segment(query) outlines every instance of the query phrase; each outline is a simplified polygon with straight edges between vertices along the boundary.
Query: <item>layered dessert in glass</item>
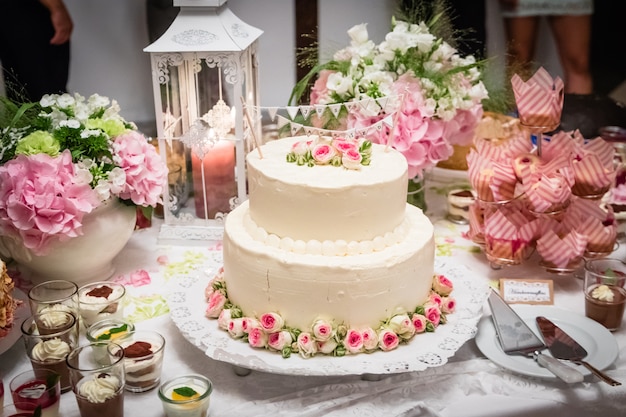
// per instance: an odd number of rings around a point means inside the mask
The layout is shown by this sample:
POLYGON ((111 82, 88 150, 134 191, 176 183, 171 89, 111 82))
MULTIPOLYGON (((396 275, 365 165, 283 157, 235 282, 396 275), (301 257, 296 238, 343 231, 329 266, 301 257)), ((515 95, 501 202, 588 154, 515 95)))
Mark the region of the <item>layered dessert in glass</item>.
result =
POLYGON ((207 417, 210 401, 210 395, 212 391, 212 382, 207 378, 200 375, 185 375, 170 380, 164 383, 160 386, 158 394, 162 402, 163 408, 167 417, 207 417))

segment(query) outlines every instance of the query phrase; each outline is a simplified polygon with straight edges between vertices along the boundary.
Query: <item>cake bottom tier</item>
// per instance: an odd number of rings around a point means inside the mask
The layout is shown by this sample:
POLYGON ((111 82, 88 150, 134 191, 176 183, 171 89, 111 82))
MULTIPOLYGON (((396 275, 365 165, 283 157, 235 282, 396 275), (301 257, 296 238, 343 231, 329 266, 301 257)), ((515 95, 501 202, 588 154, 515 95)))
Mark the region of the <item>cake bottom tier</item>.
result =
POLYGON ((271 312, 280 314, 288 327, 307 329, 319 318, 356 328, 362 326, 377 328, 381 322, 396 314, 412 311, 427 300, 431 289, 434 270, 434 232, 432 224, 419 208, 406 204, 406 226, 408 230, 401 241, 373 253, 344 256, 330 256, 314 254, 300 254, 269 246, 256 240, 247 231, 243 221, 248 213, 248 203, 244 202, 227 216, 223 242, 224 276, 230 301, 241 308, 245 316, 256 317, 271 312))

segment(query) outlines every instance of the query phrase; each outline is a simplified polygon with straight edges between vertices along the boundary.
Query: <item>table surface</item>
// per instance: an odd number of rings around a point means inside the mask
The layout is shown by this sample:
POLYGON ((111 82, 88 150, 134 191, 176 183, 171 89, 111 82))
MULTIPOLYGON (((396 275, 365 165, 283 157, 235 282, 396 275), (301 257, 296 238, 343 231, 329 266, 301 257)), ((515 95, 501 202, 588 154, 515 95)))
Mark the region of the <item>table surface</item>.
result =
MULTIPOLYGON (((163 334, 167 341, 162 381, 186 373, 201 373, 212 380, 214 388, 211 398, 210 416, 267 416, 286 415, 309 416, 429 416, 452 417, 491 416, 618 416, 626 413, 626 325, 613 334, 619 346, 619 358, 605 373, 625 383, 619 387, 611 387, 591 375, 581 384, 568 385, 558 380, 534 378, 516 374, 493 363, 481 353, 473 339, 466 342, 446 364, 418 372, 384 375, 374 378, 359 376, 298 376, 273 374, 257 371, 241 376, 241 370, 230 364, 211 359, 200 349, 186 339, 171 319, 166 299, 167 283, 187 274, 199 260, 214 259, 217 263, 221 256, 221 245, 217 242, 182 246, 164 245, 157 242, 160 221, 155 221, 151 228, 136 231, 124 250, 115 260, 116 272, 113 278, 127 285, 129 297, 124 313, 140 329, 153 329, 163 334)), ((522 278, 551 279, 554 283, 554 305, 578 314, 584 311, 581 280, 571 276, 560 276, 546 273, 532 256, 526 264, 495 270, 490 267, 483 253, 464 236, 467 226, 453 224, 445 219, 445 193, 461 181, 456 175, 449 177, 444 175, 429 179, 427 183, 427 213, 435 225, 437 257, 450 257, 471 270, 477 278, 492 282, 502 278, 522 278)), ((156 390, 139 394, 125 393, 125 416, 164 416, 156 390)), ((6 387, 13 376, 30 368, 21 340, 0 356, 0 371, 6 387)), ((61 398, 61 416, 66 417, 79 417, 74 395, 68 391, 61 398)), ((622 243, 614 255, 625 259, 626 249, 622 243)), ((17 279, 17 285, 27 290, 28 282, 17 279)))

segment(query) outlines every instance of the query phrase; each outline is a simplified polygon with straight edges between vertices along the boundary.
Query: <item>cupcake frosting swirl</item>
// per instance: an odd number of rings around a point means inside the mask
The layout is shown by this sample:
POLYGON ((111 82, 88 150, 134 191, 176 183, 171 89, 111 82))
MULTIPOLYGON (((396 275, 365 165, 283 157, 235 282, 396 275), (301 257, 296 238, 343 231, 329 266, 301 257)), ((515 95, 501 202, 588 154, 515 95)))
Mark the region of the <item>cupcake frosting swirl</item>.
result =
POLYGON ((68 343, 58 338, 55 338, 47 340, 43 340, 36 344, 31 352, 32 358, 40 362, 57 361, 63 360, 70 352, 70 347, 68 343))
POLYGON ((120 387, 120 380, 115 376, 103 373, 83 383, 79 389, 79 394, 87 398, 88 401, 92 403, 103 403, 107 400, 115 396, 120 387))

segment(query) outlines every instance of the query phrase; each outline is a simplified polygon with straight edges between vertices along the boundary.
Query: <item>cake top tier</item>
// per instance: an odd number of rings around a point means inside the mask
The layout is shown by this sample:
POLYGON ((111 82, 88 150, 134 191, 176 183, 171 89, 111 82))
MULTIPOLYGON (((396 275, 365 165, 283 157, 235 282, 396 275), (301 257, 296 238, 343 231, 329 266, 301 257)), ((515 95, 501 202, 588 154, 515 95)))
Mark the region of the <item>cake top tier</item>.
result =
POLYGON ((324 188, 334 188, 356 185, 369 185, 388 181, 392 178, 401 178, 407 175, 407 163, 405 157, 394 149, 368 142, 365 147, 362 140, 356 146, 356 153, 362 158, 355 162, 355 157, 336 155, 335 156, 306 154, 302 149, 308 146, 310 151, 317 145, 327 146, 340 153, 334 145, 335 141, 327 137, 309 136, 299 136, 281 139, 269 142, 262 146, 262 155, 256 151, 252 151, 247 158, 248 164, 263 172, 266 176, 301 185, 324 188), (367 149, 359 151, 359 147, 367 149))
POLYGON ((391 148, 376 144, 369 144, 367 165, 355 164, 348 168, 343 163, 338 166, 288 162, 288 156, 301 141, 318 140, 316 136, 301 136, 270 141, 261 147, 261 152, 253 151, 247 155, 250 214, 252 220, 269 234, 274 234, 281 238, 289 237, 295 240, 332 240, 358 241, 370 240, 394 231, 404 220, 408 179, 407 161, 403 155, 391 148))

